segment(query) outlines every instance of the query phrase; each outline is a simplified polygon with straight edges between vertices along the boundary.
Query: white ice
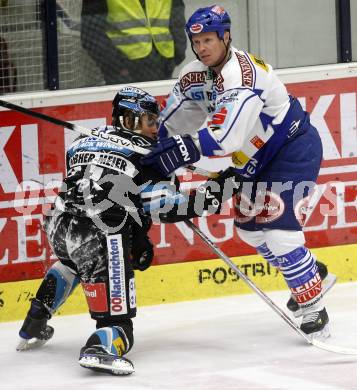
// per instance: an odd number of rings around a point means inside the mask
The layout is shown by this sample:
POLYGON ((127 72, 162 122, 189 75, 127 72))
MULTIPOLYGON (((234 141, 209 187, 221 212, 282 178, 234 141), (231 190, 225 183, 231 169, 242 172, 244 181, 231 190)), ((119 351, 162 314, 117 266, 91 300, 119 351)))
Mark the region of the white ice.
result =
MULTIPOLYGON (((0 323, 0 390, 16 389, 57 390, 81 389, 90 390, 132 389, 141 390, 177 389, 184 390, 272 389, 291 390, 318 390, 357 389, 357 356, 339 355, 321 350, 309 345, 296 333, 257 296, 253 294, 139 308, 135 324, 135 344, 128 356, 134 363, 136 372, 127 378, 96 373, 80 367, 77 362, 79 350, 94 328, 94 322, 86 315, 54 317, 51 322, 55 329, 54 339, 37 351, 16 352, 17 334, 21 322, 0 323)), ((330 327, 333 336, 327 340, 333 344, 357 349, 357 283, 337 284, 325 298, 331 322, 330 327)), ((287 292, 275 292, 268 295, 283 308, 287 297, 287 292)))

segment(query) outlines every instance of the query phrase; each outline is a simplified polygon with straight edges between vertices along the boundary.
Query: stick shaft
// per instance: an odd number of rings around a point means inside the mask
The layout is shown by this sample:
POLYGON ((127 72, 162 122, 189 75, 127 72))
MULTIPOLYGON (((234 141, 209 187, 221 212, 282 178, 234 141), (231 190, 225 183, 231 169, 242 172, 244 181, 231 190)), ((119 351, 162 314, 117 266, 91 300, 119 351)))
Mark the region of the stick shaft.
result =
POLYGON ((257 295, 261 298, 297 333, 304 339, 307 343, 312 344, 311 340, 290 318, 286 313, 282 310, 261 290, 250 280, 248 276, 239 269, 226 254, 213 243, 191 220, 184 221, 206 244, 244 281, 257 295))
POLYGON ((124 147, 143 155, 147 154, 151 151, 136 145, 129 140, 125 138, 112 134, 107 134, 99 132, 95 129, 90 129, 56 118, 37 112, 15 104, 6 101, 0 100, 0 106, 23 113, 23 114, 38 118, 46 121, 66 128, 91 137, 96 137, 120 147, 124 147))
POLYGON ((326 351, 340 354, 357 356, 357 350, 352 348, 328 344, 312 337, 304 333, 288 315, 282 310, 261 290, 233 263, 231 259, 212 242, 198 227, 189 220, 185 221, 185 222, 210 248, 242 279, 246 282, 251 289, 255 292, 297 333, 309 344, 326 351))
MULTIPOLYGON (((127 139, 114 134, 107 134, 94 129, 90 129, 50 116, 29 109, 0 99, 0 105, 8 109, 20 112, 26 115, 32 116, 57 125, 88 136, 91 137, 95 137, 107 142, 111 143, 117 146, 126 148, 143 155, 147 155, 150 151, 150 149, 144 148, 137 145, 127 139)), ((217 173, 208 171, 191 165, 186 166, 186 168, 192 170, 198 174, 212 178, 217 177, 217 173)))

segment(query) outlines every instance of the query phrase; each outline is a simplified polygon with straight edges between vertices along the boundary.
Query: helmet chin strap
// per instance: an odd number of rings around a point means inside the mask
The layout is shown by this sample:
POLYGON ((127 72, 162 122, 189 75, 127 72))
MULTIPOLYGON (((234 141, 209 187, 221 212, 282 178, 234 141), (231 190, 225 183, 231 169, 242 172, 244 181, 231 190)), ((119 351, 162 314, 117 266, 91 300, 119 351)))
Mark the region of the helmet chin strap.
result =
POLYGON ((135 132, 139 134, 143 131, 141 129, 139 130, 136 129, 138 125, 139 121, 139 119, 136 115, 134 119, 134 124, 133 129, 127 128, 124 123, 125 123, 124 118, 123 116, 119 116, 119 121, 122 128, 128 131, 130 131, 135 132))
POLYGON ((135 133, 140 134, 142 133, 142 129, 137 129, 137 128, 139 121, 139 117, 135 116, 134 126, 134 130, 133 130, 135 133))

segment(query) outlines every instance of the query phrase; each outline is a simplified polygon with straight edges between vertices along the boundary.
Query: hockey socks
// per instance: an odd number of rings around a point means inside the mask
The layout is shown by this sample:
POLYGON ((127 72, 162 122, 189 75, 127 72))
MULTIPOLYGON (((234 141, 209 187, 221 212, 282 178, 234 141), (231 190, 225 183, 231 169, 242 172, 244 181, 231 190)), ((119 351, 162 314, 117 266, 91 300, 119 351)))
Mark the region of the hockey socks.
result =
MULTIPOLYGON (((310 251, 306 248, 301 246, 288 253, 278 257, 281 271, 287 283, 291 290, 293 298, 298 304, 303 316, 300 329, 305 333, 315 337, 329 337, 328 325, 329 319, 322 302, 322 283, 317 264, 315 259, 310 251)), ((326 274, 326 270, 322 268, 322 274, 326 274)))
MULTIPOLYGON (((335 275, 328 272, 326 265, 316 260, 316 265, 320 276, 322 281, 322 296, 331 289, 335 283, 337 279, 335 275)), ((265 243, 256 248, 258 253, 262 255, 269 263, 276 267, 280 267, 279 258, 274 255, 269 249, 265 243)), ((296 318, 303 316, 303 311, 295 300, 292 294, 287 303, 287 308, 293 313, 296 318)), ((309 256, 307 256, 305 262, 309 267, 309 256)), ((310 253, 309 251, 305 253, 310 253)), ((301 263, 304 265, 304 262, 301 263)), ((301 265, 300 263, 297 264, 301 265)), ((293 269, 295 268, 291 267, 293 269)))
MULTIPOLYGON (((326 265, 316 260, 316 264, 322 281, 322 294, 323 296, 333 287, 336 282, 337 278, 334 274, 328 272, 326 265)), ((298 303, 296 301, 292 295, 287 303, 287 308, 292 312, 293 312, 294 317, 298 318, 299 317, 303 315, 302 309, 300 308, 298 303)))

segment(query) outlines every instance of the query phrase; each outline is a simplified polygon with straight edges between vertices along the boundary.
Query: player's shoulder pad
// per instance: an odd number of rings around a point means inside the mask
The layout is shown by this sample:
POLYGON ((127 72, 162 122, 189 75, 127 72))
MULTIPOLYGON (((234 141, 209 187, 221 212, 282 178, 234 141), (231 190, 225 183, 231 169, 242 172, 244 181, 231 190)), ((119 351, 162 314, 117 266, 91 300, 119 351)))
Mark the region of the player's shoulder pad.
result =
POLYGON ((237 50, 236 48, 232 48, 232 53, 231 64, 225 69, 226 73, 224 76, 227 78, 233 77, 233 67, 235 70, 236 77, 240 77, 240 83, 242 87, 246 88, 250 88, 254 89, 257 88, 257 81, 260 89, 265 85, 265 81, 267 78, 268 73, 270 73, 270 66, 265 63, 264 60, 259 57, 249 53, 242 50, 237 50), (237 67, 239 71, 237 73, 237 67))
POLYGON ((195 85, 202 85, 205 83, 207 71, 207 67, 201 62, 197 60, 191 62, 184 67, 180 73, 179 80, 180 87, 181 91, 185 91, 189 89, 195 85))
POLYGON ((255 67, 257 67, 261 69, 266 72, 269 72, 269 67, 262 58, 251 53, 247 53, 250 58, 252 61, 255 67))
POLYGON ((191 72, 198 71, 205 71, 207 70, 207 66, 204 65, 201 61, 197 60, 194 60, 190 62, 183 67, 179 74, 179 79, 180 79, 186 75, 191 72))
POLYGON ((108 133, 113 132, 115 131, 115 127, 110 125, 101 125, 95 128, 100 132, 103 132, 108 133))

